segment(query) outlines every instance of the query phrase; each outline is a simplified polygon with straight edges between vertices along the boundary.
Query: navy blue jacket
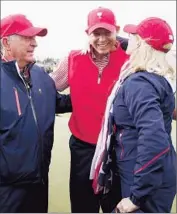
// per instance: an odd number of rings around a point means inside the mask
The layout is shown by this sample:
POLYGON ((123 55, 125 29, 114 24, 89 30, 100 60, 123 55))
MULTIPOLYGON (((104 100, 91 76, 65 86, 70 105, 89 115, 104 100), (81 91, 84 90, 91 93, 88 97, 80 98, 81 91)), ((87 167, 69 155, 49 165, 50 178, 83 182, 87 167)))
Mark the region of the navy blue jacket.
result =
POLYGON ((113 105, 113 115, 116 128, 116 146, 117 164, 122 181, 130 186, 130 196, 133 202, 138 205, 139 203, 147 197, 152 195, 160 188, 176 187, 176 172, 175 168, 176 164, 176 154, 172 145, 171 134, 172 115, 175 105, 175 100, 172 89, 170 85, 165 78, 155 74, 144 71, 140 71, 127 78, 118 92, 113 105))
POLYGON ((25 183, 47 182, 49 166, 51 158, 51 150, 53 145, 53 141, 55 113, 71 112, 72 108, 69 95, 60 95, 56 90, 54 82, 48 74, 43 69, 36 65, 35 65, 30 69, 31 83, 27 87, 19 76, 14 61, 9 62, 1 62, 1 71, 0 75, 1 79, 0 86, 0 162, 0 185, 25 183))
MULTIPOLYGON (((116 40, 120 42, 121 48, 125 51, 126 51, 128 44, 128 39, 123 37, 117 36, 116 39, 118 39, 116 40)), ((176 109, 174 109, 173 114, 173 120, 177 120, 176 117, 176 109)))
POLYGON ((116 37, 117 41, 119 41, 120 44, 122 49, 125 51, 126 51, 128 44, 128 39, 123 37, 118 36, 116 37))

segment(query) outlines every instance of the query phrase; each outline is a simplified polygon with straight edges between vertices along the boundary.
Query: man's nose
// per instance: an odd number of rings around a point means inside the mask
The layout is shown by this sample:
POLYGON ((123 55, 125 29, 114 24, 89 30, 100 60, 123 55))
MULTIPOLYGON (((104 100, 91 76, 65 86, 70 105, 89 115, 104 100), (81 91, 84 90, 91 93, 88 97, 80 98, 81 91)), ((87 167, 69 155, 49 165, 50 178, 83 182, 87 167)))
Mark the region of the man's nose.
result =
POLYGON ((105 41, 106 40, 106 36, 103 34, 101 34, 99 38, 100 41, 105 41))
POLYGON ((38 46, 37 42, 35 38, 32 38, 31 42, 31 46, 36 47, 38 46))

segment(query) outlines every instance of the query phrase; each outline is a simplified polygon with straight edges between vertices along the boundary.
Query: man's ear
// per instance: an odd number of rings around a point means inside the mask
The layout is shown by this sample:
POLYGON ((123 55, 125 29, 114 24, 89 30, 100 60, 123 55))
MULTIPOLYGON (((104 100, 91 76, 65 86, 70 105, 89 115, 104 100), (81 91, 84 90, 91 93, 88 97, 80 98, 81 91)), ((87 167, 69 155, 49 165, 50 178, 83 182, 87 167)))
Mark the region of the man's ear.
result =
POLYGON ((10 50, 10 43, 8 38, 6 37, 5 37, 1 39, 3 47, 7 50, 10 50))

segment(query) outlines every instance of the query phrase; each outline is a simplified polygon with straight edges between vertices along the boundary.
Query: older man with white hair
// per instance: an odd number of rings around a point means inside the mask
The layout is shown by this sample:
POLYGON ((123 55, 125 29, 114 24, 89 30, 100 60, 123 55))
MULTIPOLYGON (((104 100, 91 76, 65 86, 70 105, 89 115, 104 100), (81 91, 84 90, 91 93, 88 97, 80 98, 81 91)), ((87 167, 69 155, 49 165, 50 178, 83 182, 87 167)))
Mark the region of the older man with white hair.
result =
POLYGON ((0 130, 0 213, 46 213, 48 209, 48 174, 51 156, 51 151, 53 144, 53 139, 55 112, 60 113, 68 112, 72 110, 70 97, 66 95, 61 95, 57 93, 54 82, 44 70, 35 64, 34 51, 37 46, 35 36, 45 36, 47 33, 47 29, 43 28, 34 27, 32 23, 22 14, 17 14, 6 17, 1 20, 1 42, 2 50, 0 91, 1 95, 0 110, 1 115, 0 130))

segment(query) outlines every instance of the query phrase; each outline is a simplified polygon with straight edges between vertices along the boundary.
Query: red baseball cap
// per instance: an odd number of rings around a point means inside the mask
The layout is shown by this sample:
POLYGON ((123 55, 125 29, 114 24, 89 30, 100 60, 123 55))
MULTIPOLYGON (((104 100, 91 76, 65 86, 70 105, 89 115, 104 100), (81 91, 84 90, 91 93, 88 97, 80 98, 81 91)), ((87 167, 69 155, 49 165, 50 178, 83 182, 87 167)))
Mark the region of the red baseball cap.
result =
POLYGON ((140 24, 136 25, 129 24, 125 26, 123 30, 128 33, 134 34, 138 34, 141 38, 145 40, 147 44, 148 44, 155 49, 159 51, 166 52, 167 52, 171 49, 171 45, 169 44, 173 44, 174 40, 174 37, 173 32, 171 28, 168 23, 164 20, 160 18, 155 17, 151 17, 142 21, 140 24))
POLYGON ((88 15, 88 27, 86 31, 89 35, 90 34, 96 29, 99 28, 103 28, 109 30, 111 32, 117 31, 119 28, 120 27, 116 25, 116 19, 114 14, 110 9, 99 7, 99 8, 92 10, 88 15))
POLYGON ((14 15, 10 15, 6 17, 1 20, 1 38, 4 37, 16 34, 16 35, 27 36, 41 36, 41 37, 46 35, 47 33, 47 29, 45 28, 34 27, 32 23, 27 19, 25 15, 20 14, 16 14, 14 15))

